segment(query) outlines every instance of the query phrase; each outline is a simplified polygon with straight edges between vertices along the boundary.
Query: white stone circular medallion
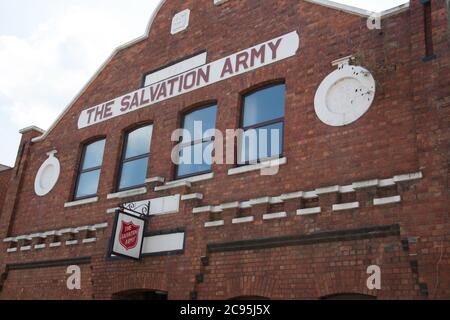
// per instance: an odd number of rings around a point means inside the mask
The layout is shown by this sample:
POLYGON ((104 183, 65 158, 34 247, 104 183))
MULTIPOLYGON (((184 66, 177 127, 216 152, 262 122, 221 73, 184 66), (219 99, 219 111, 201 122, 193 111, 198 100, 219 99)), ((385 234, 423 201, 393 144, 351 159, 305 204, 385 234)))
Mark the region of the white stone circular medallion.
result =
POLYGON ((353 123, 364 115, 369 109, 373 102, 375 97, 376 87, 375 81, 371 73, 362 67, 349 65, 340 65, 339 68, 326 77, 321 84, 318 89, 315 96, 315 111, 320 120, 324 123, 331 126, 344 126, 353 123))
POLYGON ((59 178, 60 172, 60 163, 58 159, 54 156, 56 152, 48 153, 49 158, 42 164, 36 176, 34 186, 36 195, 41 196, 41 197, 46 195, 53 189, 57 182, 59 178))

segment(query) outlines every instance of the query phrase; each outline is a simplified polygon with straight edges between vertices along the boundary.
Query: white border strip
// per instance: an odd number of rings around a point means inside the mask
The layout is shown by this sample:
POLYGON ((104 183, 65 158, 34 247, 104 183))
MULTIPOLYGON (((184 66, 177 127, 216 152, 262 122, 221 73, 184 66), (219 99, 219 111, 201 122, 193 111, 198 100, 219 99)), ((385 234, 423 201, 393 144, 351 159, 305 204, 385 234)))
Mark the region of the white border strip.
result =
POLYGON ((410 5, 409 2, 380 12, 376 12, 344 4, 333 1, 327 0, 304 0, 307 2, 323 6, 329 8, 364 17, 378 16, 384 18, 403 12, 409 9, 410 5))

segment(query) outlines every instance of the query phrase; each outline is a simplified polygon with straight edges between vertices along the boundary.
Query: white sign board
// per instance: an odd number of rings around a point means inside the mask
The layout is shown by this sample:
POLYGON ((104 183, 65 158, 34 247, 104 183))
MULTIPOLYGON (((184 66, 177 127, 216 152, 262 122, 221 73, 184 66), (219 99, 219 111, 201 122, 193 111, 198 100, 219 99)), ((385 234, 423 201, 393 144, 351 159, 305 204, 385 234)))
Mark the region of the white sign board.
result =
POLYGON ((143 242, 146 225, 146 220, 123 212, 117 212, 115 227, 113 231, 112 247, 111 254, 114 255, 140 260, 142 253, 143 242))
POLYGON ((137 110, 198 89, 251 71, 274 63, 285 59, 294 56, 297 52, 300 42, 299 35, 294 31, 282 36, 234 54, 229 56, 162 81, 140 89, 136 91, 82 111, 78 121, 78 128, 82 129, 137 110))

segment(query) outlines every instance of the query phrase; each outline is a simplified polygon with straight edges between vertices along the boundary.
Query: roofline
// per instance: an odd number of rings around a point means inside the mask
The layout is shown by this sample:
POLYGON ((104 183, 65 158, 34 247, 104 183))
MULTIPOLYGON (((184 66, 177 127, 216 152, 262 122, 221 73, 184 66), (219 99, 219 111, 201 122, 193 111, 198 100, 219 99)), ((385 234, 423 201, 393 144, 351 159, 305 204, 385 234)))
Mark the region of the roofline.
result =
POLYGON ((406 11, 410 8, 410 2, 394 7, 390 9, 379 12, 376 12, 359 8, 352 6, 343 4, 330 0, 304 0, 304 1, 334 9, 348 13, 357 15, 363 17, 371 17, 375 16, 379 17, 384 18, 406 11))
POLYGON ((85 92, 88 88, 105 68, 109 64, 116 54, 123 50, 144 40, 148 38, 154 21, 157 15, 164 4, 167 0, 160 0, 159 4, 154 11, 151 17, 147 26, 146 31, 143 35, 135 39, 123 44, 115 49, 112 53, 100 67, 97 71, 88 81, 81 90, 53 123, 47 131, 42 130, 42 135, 38 137, 33 138, 31 142, 39 142, 44 140, 57 125, 68 112, 76 102, 85 92))

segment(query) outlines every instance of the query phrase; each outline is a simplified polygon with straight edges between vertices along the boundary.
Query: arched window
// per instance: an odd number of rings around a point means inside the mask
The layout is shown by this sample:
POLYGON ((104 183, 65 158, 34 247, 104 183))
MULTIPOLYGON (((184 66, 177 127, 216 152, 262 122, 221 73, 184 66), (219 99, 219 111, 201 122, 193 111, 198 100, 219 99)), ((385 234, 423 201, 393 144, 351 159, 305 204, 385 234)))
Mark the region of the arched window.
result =
POLYGON ((244 133, 241 139, 241 147, 238 151, 238 164, 240 165, 259 162, 264 160, 276 158, 281 156, 283 152, 283 137, 285 109, 285 84, 277 84, 253 92, 244 96, 243 101, 242 114, 242 118, 241 122, 244 133))
POLYGON ((105 139, 101 139, 91 143, 84 145, 76 186, 74 199, 77 200, 88 198, 96 196, 99 182, 104 153, 105 139))
POLYGON ((195 110, 184 115, 183 124, 184 133, 181 139, 181 145, 179 156, 179 163, 177 167, 176 178, 179 179, 211 172, 212 168, 212 154, 214 143, 214 130, 216 126, 217 105, 213 105, 195 110))
POLYGON ((151 144, 153 129, 153 125, 147 125, 127 133, 125 137, 119 176, 118 191, 122 191, 138 187, 143 186, 147 177, 147 172, 150 156, 151 144))

